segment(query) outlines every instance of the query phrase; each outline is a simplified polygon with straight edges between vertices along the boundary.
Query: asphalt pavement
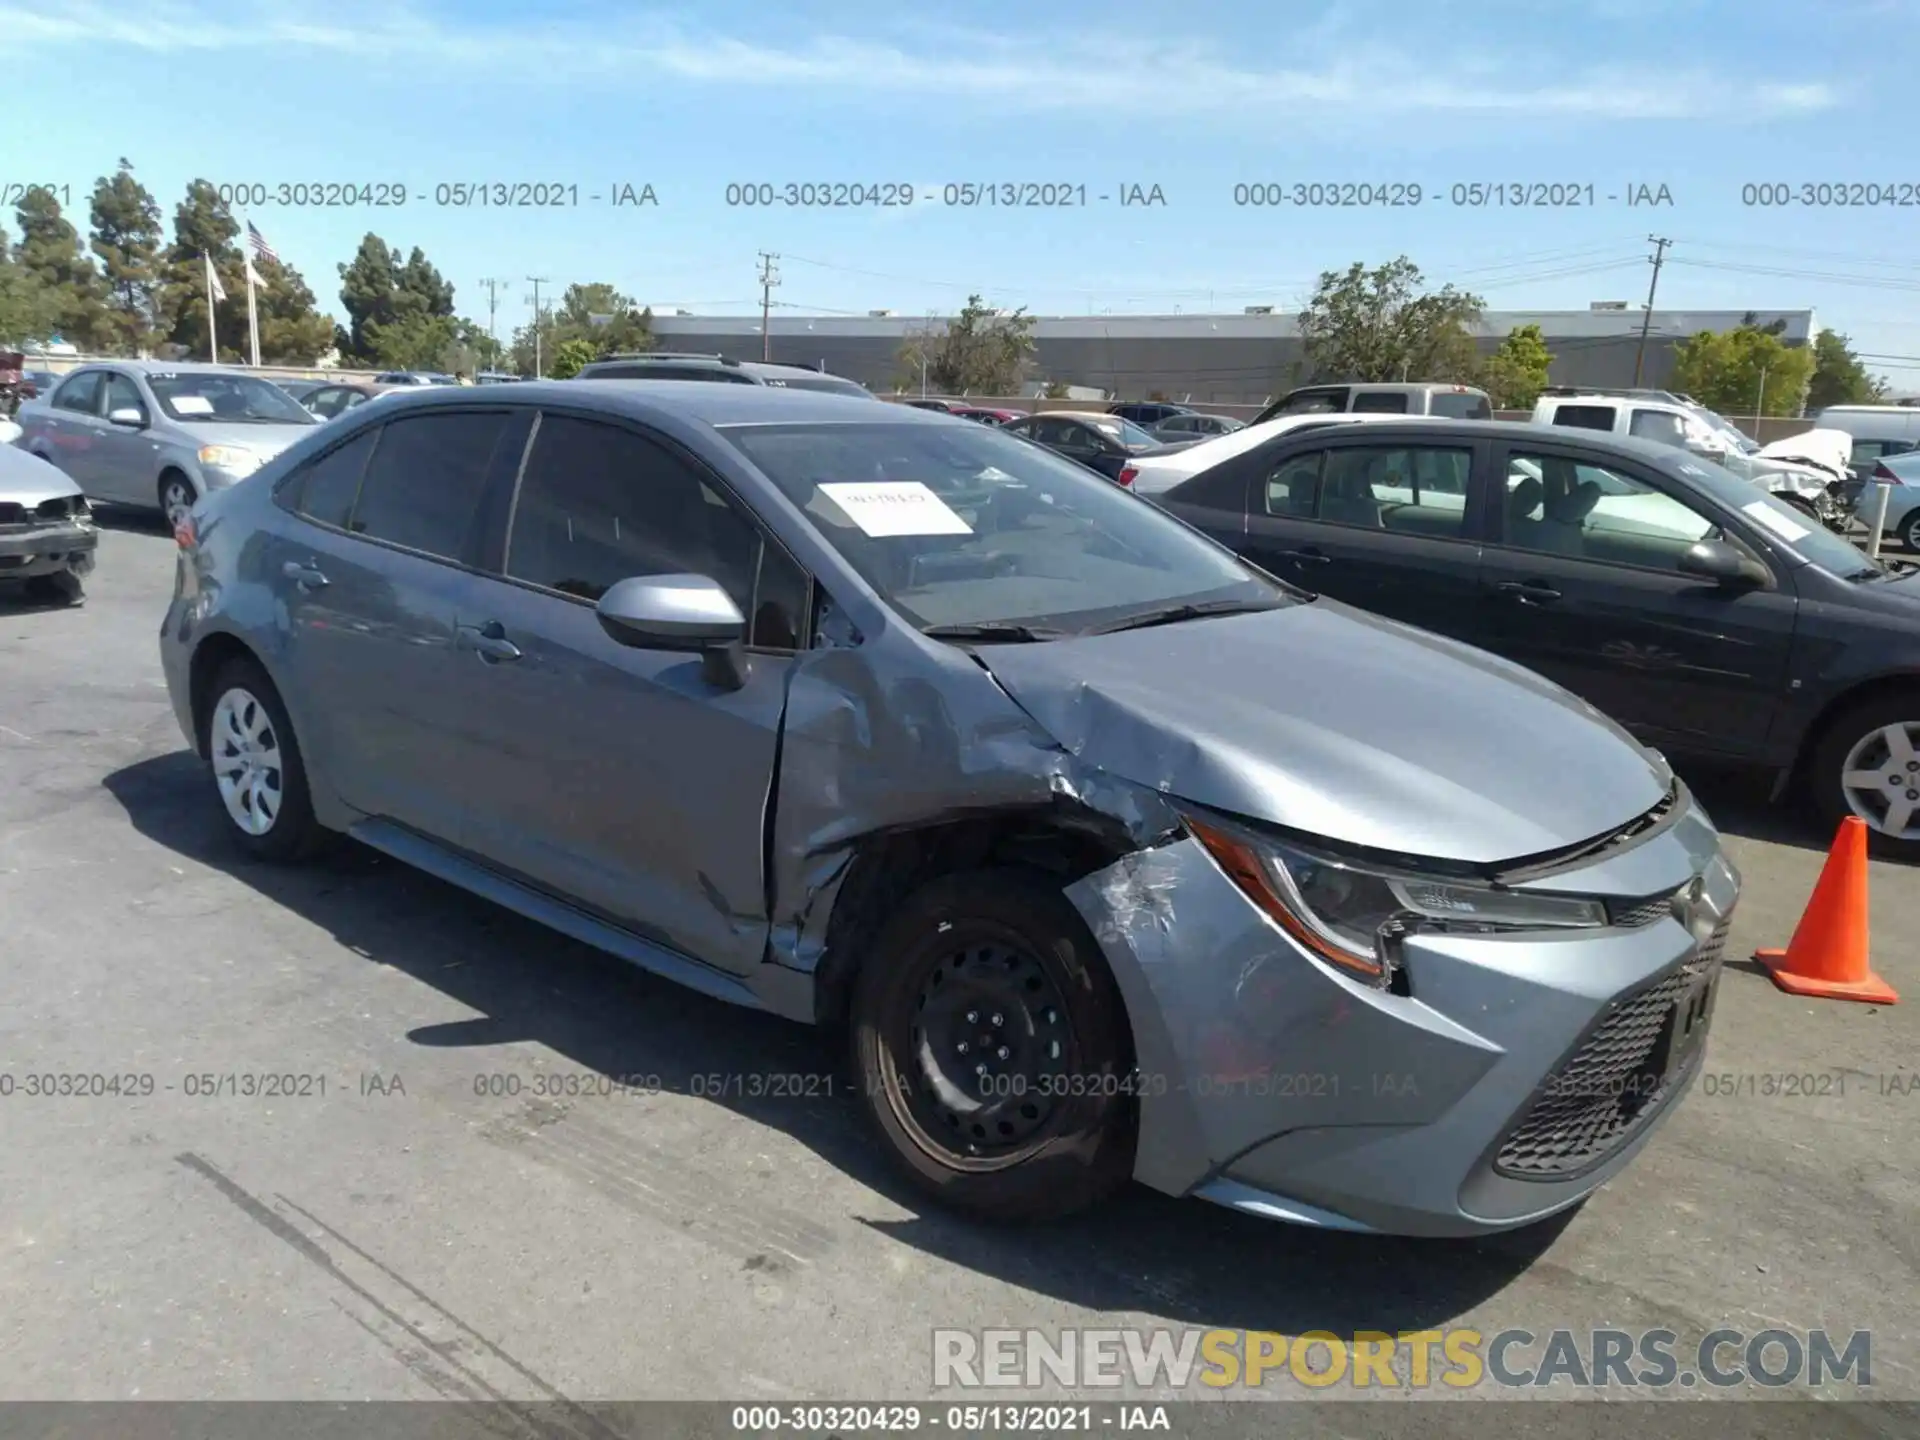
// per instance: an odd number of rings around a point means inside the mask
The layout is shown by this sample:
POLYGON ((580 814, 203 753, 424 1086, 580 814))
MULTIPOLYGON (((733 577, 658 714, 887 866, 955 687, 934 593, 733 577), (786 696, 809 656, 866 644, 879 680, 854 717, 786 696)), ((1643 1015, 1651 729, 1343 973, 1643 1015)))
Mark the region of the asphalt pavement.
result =
MULTIPOLYGON (((1742 960, 1723 979, 1703 1083, 1627 1172, 1564 1222, 1480 1242, 1410 1242, 1308 1232, 1134 1189, 1090 1217, 1041 1230, 983 1230, 928 1208, 893 1179, 813 1032, 691 995, 356 846, 305 869, 243 864, 226 845, 211 790, 177 730, 159 671, 155 636, 172 580, 173 545, 155 525, 117 522, 104 536, 84 607, 40 610, 0 597, 0 1076, 14 1083, 0 1099, 0 1400, 318 1400, 480 1398, 525 1405, 650 1398, 755 1400, 933 1398, 932 1328, 1227 1327, 1279 1332, 1552 1329, 1872 1331, 1872 1391, 1840 1385, 1833 1397, 1920 1398, 1916 1141, 1920 1136, 1920 875, 1877 862, 1871 876, 1875 966, 1909 998, 1892 1009, 1790 998, 1742 960), (84 1093, 28 1094, 33 1076, 70 1076, 84 1093)), ((1747 880, 1727 954, 1786 943, 1819 870, 1825 839, 1741 777, 1694 776, 1747 880)))

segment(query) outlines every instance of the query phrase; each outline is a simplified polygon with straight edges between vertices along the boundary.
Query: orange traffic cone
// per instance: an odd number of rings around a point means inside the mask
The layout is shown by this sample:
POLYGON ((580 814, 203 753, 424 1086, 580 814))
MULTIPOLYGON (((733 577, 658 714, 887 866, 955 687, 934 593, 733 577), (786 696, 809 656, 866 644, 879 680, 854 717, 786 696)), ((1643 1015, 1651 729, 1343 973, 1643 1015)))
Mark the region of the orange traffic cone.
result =
POLYGON ((1798 995, 1889 1005, 1898 1003, 1897 991, 1870 969, 1868 954, 1868 901, 1867 828, 1861 819, 1851 816, 1843 820, 1810 901, 1786 951, 1759 949, 1753 957, 1766 968, 1778 989, 1798 995))

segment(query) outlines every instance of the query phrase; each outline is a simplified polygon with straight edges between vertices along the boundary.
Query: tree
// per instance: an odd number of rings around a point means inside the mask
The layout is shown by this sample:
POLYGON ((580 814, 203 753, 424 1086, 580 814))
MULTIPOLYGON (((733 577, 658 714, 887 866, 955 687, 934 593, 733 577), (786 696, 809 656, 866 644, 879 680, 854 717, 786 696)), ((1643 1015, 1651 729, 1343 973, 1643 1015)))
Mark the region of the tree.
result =
POLYGON ((66 219, 52 190, 35 185, 25 191, 15 211, 21 237, 13 252, 13 262, 35 279, 41 289, 53 298, 57 330, 62 337, 82 349, 97 347, 108 335, 103 289, 99 275, 82 249, 77 231, 66 219))
POLYGON ((1315 379, 1370 382, 1472 380, 1480 367, 1469 329, 1481 316, 1485 307, 1480 297, 1447 286, 1426 293, 1420 269, 1404 255, 1371 271, 1357 261, 1345 272, 1322 272, 1314 295, 1298 317, 1309 370, 1315 379))
POLYGON ((1797 415, 1801 412, 1815 364, 1814 352, 1810 348, 1790 346, 1764 326, 1745 324, 1725 332, 1704 331, 1677 345, 1672 387, 1690 395, 1706 407, 1728 415, 1797 415))
POLYGON ((5 231, 0 229, 0 347, 17 347, 46 341, 59 328, 58 300, 33 273, 16 263, 5 231))
POLYGON ((1035 322, 1023 307, 1009 314, 986 307, 980 294, 973 294, 955 319, 907 337, 896 363, 915 387, 924 373, 927 388, 940 394, 998 396, 1016 393, 1035 349, 1031 331, 1035 322))
MULTIPOLYGON (((634 300, 606 282, 569 285, 558 303, 539 319, 539 355, 549 374, 562 348, 572 341, 582 341, 591 349, 584 363, 618 354, 644 353, 657 348, 650 309, 639 308, 634 300)), ((535 375, 535 328, 530 324, 516 331, 511 347, 511 364, 518 374, 535 375)))
POLYGON ((148 346, 159 324, 160 252, 164 240, 160 208, 151 193, 134 177, 132 163, 122 157, 115 175, 97 179, 91 199, 91 250, 100 262, 106 293, 104 328, 113 348, 136 354, 148 346))
POLYGON ((1529 324, 1517 327, 1508 334, 1483 367, 1482 382, 1497 409, 1530 410, 1548 381, 1552 355, 1547 347, 1542 330, 1538 325, 1529 324))
POLYGON ((338 267, 342 282, 341 299, 350 321, 347 328, 336 328, 335 341, 346 363, 381 369, 440 369, 459 350, 466 332, 454 315, 454 289, 416 246, 403 261, 399 250, 370 232, 364 236, 352 260, 338 267))
POLYGON ((571 338, 561 342, 552 354, 548 374, 551 378, 560 379, 572 378, 587 364, 598 358, 598 352, 593 342, 583 338, 571 338))
POLYGON ((1808 411, 1817 411, 1831 405, 1882 403, 1886 396, 1886 384, 1868 372, 1853 350, 1849 336, 1831 330, 1822 330, 1815 338, 1813 347, 1814 361, 1806 402, 1808 411))
POLYGON ((246 299, 242 256, 235 242, 240 227, 213 184, 203 178, 190 181, 173 217, 173 237, 160 268, 160 326, 170 341, 195 361, 209 357, 206 263, 210 258, 226 299, 215 304, 214 320, 222 361, 238 362, 246 358, 247 332, 246 299))

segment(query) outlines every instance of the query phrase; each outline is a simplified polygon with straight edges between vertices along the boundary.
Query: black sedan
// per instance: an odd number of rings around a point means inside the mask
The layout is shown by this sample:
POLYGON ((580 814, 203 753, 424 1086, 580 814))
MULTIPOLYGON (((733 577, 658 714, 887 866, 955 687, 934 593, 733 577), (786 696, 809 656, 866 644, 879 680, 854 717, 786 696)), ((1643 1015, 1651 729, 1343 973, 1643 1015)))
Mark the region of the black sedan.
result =
POLYGON ((1068 411, 1052 411, 1014 419, 1000 427, 1004 432, 1024 438, 1101 472, 1122 485, 1131 483, 1130 463, 1144 455, 1185 448, 1185 444, 1166 445, 1149 432, 1120 417, 1105 413, 1068 411))
POLYGON ((1920 860, 1920 567, 1876 560, 1715 463, 1651 442, 1526 424, 1418 419, 1290 432, 1201 472, 1155 500, 1275 575, 1311 591, 1469 643, 1531 668, 1574 691, 1648 743, 1676 755, 1762 765, 1777 775, 1776 796, 1797 781, 1831 824, 1850 814, 1865 820, 1881 853, 1920 860))

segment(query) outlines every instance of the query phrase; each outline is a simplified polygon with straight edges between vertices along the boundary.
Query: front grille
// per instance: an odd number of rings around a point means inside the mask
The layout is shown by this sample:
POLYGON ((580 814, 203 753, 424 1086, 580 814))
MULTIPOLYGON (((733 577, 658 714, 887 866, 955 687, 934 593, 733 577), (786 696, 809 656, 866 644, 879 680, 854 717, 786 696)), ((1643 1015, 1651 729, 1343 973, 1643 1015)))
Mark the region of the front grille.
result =
POLYGON ((1653 923, 1673 913, 1672 903, 1678 891, 1671 891, 1634 901, 1612 901, 1608 903, 1609 923, 1616 927, 1635 928, 1653 923))
POLYGON ((26 528, 73 519, 85 502, 81 498, 61 496, 43 501, 31 508, 20 502, 0 502, 0 527, 26 528))
POLYGON ((1541 1086, 1528 1110, 1500 1147, 1493 1165, 1498 1172, 1519 1179, 1555 1179, 1590 1168, 1631 1138, 1660 1105, 1677 1076, 1656 1074, 1651 1070, 1668 1027, 1675 1022, 1676 1008, 1702 979, 1717 975, 1730 921, 1723 919, 1708 939, 1690 958, 1646 987, 1616 1000, 1579 1048, 1541 1086))

